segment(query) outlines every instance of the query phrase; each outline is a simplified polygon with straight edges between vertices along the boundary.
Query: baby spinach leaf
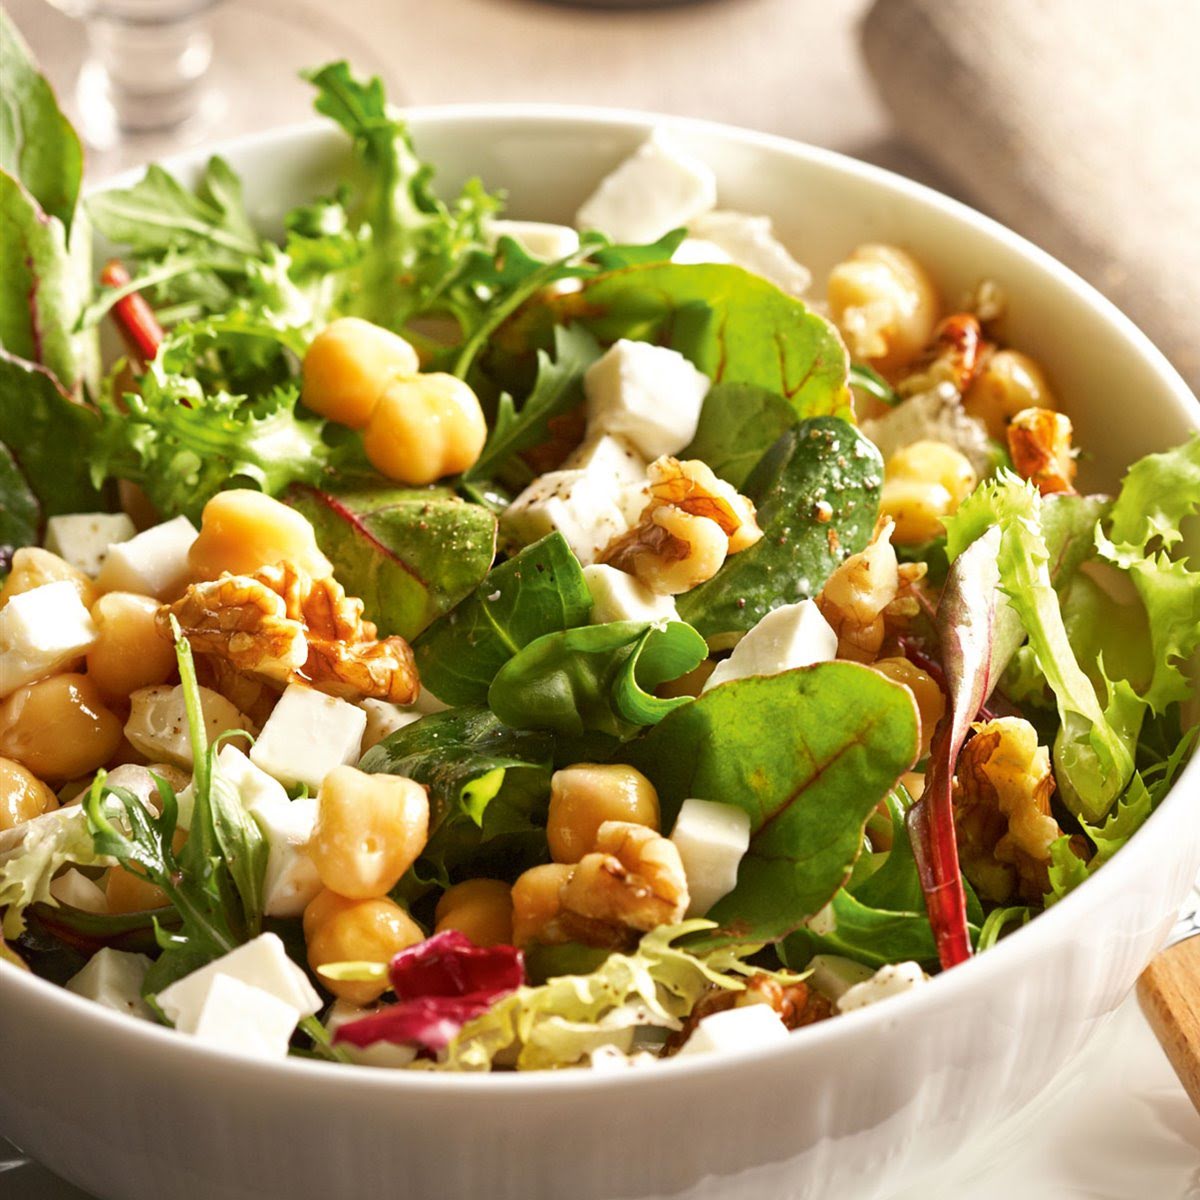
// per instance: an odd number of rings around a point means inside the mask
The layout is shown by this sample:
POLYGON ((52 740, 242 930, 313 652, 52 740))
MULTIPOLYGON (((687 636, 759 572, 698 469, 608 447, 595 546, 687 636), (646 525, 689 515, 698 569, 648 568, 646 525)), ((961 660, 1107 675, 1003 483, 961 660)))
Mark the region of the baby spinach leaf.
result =
POLYGON ((797 413, 781 394, 751 384, 726 382, 713 385, 705 398, 696 435, 692 442, 681 454, 681 459, 700 458, 719 476, 740 489, 755 467, 779 437, 797 423, 797 413))
POLYGON ((359 768, 369 773, 391 773, 414 779, 428 787, 430 802, 430 836, 412 880, 402 884, 409 896, 419 892, 422 879, 446 885, 455 871, 486 856, 488 871, 502 871, 510 877, 544 856, 544 829, 553 751, 552 740, 547 734, 510 729, 485 708, 467 706, 428 716, 395 733, 365 754, 359 768))
POLYGON ((45 213, 59 220, 69 233, 81 179, 83 162, 80 140, 60 109, 48 81, 39 73, 28 48, 6 13, 0 10, 0 77, 4 82, 4 99, 0 106, 0 169, 19 179, 45 213))
POLYGON ((480 585, 451 612, 435 621, 413 644, 421 680, 436 697, 450 705, 485 704, 489 688, 498 670, 519 650, 543 634, 579 625, 587 621, 592 602, 580 565, 561 535, 555 532, 492 569, 480 585))
POLYGON ((449 489, 379 489, 336 493, 298 485, 289 492, 287 501, 312 521, 320 547, 333 563, 337 577, 349 593, 363 598, 366 614, 385 635, 398 634, 410 640, 470 593, 488 573, 495 553, 496 517, 486 508, 459 500, 449 489))
POLYGON ((705 641, 688 625, 675 621, 659 627, 644 622, 617 622, 552 632, 533 641, 501 667, 488 691, 489 707, 511 726, 548 730, 571 737, 594 731, 627 738, 646 725, 656 723, 674 709, 692 702, 689 697, 661 700, 651 694, 655 686, 691 671, 708 655, 705 641))
POLYGON ((866 546, 875 522, 883 474, 879 452, 857 429, 835 417, 818 417, 803 422, 777 440, 746 481, 743 491, 755 502, 763 538, 729 560, 712 579, 678 598, 679 615, 707 637, 748 630, 773 608, 816 595, 829 575, 846 557, 866 546))
POLYGON ((872 907, 851 895, 844 889, 838 889, 828 909, 833 925, 828 933, 820 934, 805 926, 786 937, 780 953, 791 969, 801 969, 817 953, 832 954, 848 958, 872 967, 903 961, 915 961, 928 968, 936 968, 938 961, 937 949, 928 918, 920 911, 894 911, 872 907))
POLYGON ((740 868, 737 889, 718 904, 711 916, 729 931, 754 940, 776 939, 793 931, 828 902, 846 880, 860 851, 866 819, 916 757, 919 726, 910 693, 867 668, 840 660, 771 676, 748 677, 722 685, 680 708, 627 748, 623 758, 647 774, 658 790, 667 829, 686 798, 708 799, 741 807, 751 816, 751 842, 740 868))
POLYGON ((7 571, 14 550, 36 543, 40 524, 40 506, 19 466, 6 446, 0 442, 0 571, 7 571))

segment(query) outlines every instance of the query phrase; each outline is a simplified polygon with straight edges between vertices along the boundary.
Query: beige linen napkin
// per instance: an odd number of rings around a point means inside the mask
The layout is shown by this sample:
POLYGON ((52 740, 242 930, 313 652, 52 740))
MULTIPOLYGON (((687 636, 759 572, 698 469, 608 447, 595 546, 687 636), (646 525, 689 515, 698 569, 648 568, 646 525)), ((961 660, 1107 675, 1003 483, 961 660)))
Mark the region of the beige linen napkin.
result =
POLYGON ((1200 10, 1198 0, 997 0, 877 0, 862 26, 862 44, 870 72, 902 136, 945 173, 969 200, 1064 260, 1109 296, 1145 330, 1200 393, 1200 10))

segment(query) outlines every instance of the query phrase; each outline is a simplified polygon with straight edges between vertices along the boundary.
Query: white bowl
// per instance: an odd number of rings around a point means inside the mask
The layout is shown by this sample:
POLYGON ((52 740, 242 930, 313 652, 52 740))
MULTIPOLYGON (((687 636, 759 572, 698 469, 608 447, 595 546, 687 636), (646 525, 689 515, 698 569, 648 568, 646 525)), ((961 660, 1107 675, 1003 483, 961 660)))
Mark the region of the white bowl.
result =
MULTIPOLYGON (((264 1200, 396 1195, 453 1200, 594 1200, 642 1197, 864 1197, 884 1195, 1022 1106, 1047 1085, 1123 998, 1160 945, 1200 866, 1200 758, 1133 841, 1085 886, 1004 943, 913 994, 798 1032, 784 1049, 722 1058, 677 1060, 632 1073, 448 1077, 343 1068, 301 1060, 264 1064, 204 1049, 170 1031, 120 1017, 0 962, 0 1131, 65 1177, 110 1200, 264 1200)), ((717 170, 722 206, 767 214, 817 279, 858 241, 887 238, 912 248, 952 298, 984 277, 999 280, 1011 298, 1010 339, 1044 362, 1090 456, 1091 483, 1112 485, 1131 459, 1181 441, 1200 424, 1200 405, 1147 339, 1088 285, 1022 239, 966 208, 898 177, 825 151, 714 124, 672 120, 680 137, 717 170)), ((415 110, 411 115, 416 141, 451 187, 472 173, 507 189, 515 216, 566 221, 599 177, 639 144, 656 117, 603 110, 510 106, 415 110)), ((340 136, 308 125, 243 140, 224 151, 247 182, 251 210, 269 227, 291 203, 332 187, 347 152, 340 136)), ((202 159, 192 154, 171 165, 188 176, 202 159)))

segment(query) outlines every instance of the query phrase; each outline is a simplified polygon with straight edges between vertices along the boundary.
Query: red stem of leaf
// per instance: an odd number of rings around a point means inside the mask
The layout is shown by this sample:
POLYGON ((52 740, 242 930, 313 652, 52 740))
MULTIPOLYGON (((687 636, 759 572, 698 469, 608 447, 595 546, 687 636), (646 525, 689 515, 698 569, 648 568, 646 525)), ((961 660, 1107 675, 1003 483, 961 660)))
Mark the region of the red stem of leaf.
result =
MULTIPOLYGON (((112 313, 128 349, 144 363, 152 361, 156 356, 164 335, 163 330, 146 300, 136 291, 116 301, 113 306, 112 313)), ((118 260, 110 260, 103 269, 100 276, 101 285, 112 287, 123 287, 131 281, 129 273, 118 260)))

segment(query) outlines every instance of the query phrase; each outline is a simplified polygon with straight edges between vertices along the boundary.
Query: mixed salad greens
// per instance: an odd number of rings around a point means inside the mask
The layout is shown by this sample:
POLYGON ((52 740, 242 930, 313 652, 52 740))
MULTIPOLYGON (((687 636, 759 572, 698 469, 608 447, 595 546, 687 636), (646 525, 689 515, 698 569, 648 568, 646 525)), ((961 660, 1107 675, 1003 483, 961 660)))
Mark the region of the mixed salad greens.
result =
POLYGON ((806 276, 761 218, 718 212, 712 173, 659 132, 585 204, 584 232, 502 219, 503 198, 472 179, 446 199, 381 90, 337 62, 310 74, 317 109, 346 131, 352 160, 338 191, 293 209, 269 237, 251 221, 238 176, 215 156, 192 185, 153 165, 139 182, 82 199, 80 143, 5 16, 0 13, 0 572, 0 956, 108 1005, 224 1046, 429 1070, 600 1068, 756 1043, 915 986, 993 945, 1099 870, 1154 812, 1191 752, 1200 580, 1183 543, 1200 506, 1200 438, 1133 463, 1114 496, 1078 494, 1070 428, 1036 362, 1002 344, 1003 301, 993 284, 947 315, 921 266, 895 246, 860 246, 834 271, 823 303, 802 301, 806 276), (125 340, 124 356, 102 360, 98 332, 106 322, 125 340), (116 255, 96 279, 93 233, 116 255))

